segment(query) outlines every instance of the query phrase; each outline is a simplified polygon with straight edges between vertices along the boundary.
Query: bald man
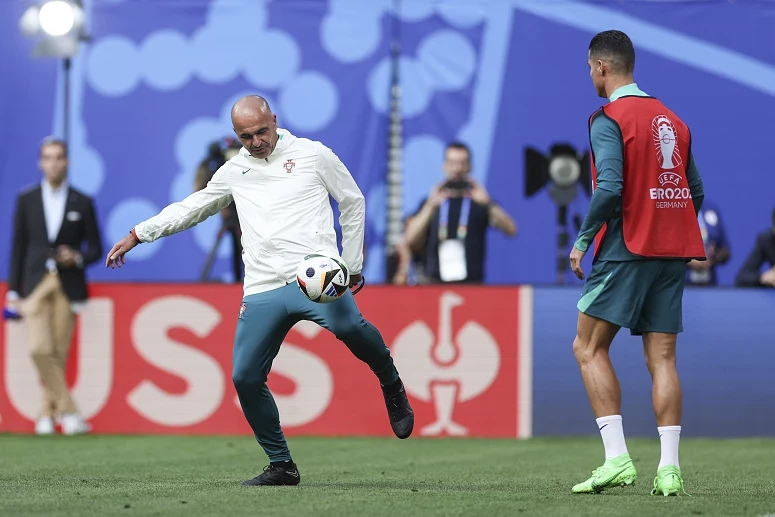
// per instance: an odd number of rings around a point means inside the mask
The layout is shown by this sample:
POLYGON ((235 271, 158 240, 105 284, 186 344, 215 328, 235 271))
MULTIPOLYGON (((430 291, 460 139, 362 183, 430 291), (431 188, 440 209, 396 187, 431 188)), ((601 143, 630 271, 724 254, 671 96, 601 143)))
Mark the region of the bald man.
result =
POLYGON ((284 129, 278 129, 276 118, 265 99, 258 96, 247 96, 234 103, 231 114, 234 131, 244 146, 239 153, 218 169, 204 189, 168 206, 157 215, 135 226, 126 237, 113 246, 106 259, 106 267, 121 267, 125 262, 125 254, 136 246, 188 229, 217 213, 234 200, 243 234, 245 274, 244 295, 240 309, 233 349, 233 381, 245 416, 270 463, 259 476, 241 483, 246 486, 269 485, 297 485, 300 480, 299 471, 292 458, 280 425, 277 406, 266 384, 272 362, 289 330, 300 320, 313 321, 330 331, 349 348, 354 355, 369 366, 379 380, 392 430, 401 439, 411 436, 414 415, 388 348, 378 330, 363 318, 350 291, 334 304, 317 304, 306 298, 295 284, 296 267, 305 256, 312 253, 339 256, 329 194, 338 202, 343 235, 341 256, 350 269, 351 287, 361 282, 365 220, 365 199, 347 168, 331 150, 319 142, 296 137, 284 129))

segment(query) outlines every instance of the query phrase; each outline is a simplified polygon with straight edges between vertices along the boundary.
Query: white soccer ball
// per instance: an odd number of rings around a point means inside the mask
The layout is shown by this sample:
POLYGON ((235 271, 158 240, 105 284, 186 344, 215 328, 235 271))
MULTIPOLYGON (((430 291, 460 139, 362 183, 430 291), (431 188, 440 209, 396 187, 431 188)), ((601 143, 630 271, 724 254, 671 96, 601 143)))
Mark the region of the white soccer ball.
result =
POLYGON ((310 254, 303 258, 297 269, 297 283, 302 293, 313 302, 320 303, 330 303, 339 299, 349 288, 350 276, 348 268, 341 258, 315 254, 310 254))

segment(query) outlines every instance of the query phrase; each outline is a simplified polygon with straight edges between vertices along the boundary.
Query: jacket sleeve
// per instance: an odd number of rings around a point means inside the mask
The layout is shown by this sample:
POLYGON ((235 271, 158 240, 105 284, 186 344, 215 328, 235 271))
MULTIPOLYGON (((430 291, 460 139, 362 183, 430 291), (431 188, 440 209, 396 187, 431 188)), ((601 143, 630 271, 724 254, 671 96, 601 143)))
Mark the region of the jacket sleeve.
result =
POLYGON ((23 199, 20 195, 17 199, 14 215, 12 245, 9 275, 8 276, 8 288, 10 292, 19 293, 21 289, 21 285, 23 270, 26 254, 28 234, 27 229, 27 224, 23 207, 23 199))
POLYGON ((739 287, 760 287, 764 285, 760 281, 760 270, 762 265, 766 260, 763 243, 761 238, 758 235, 755 244, 737 275, 735 281, 735 285, 739 287))
POLYGON ((87 205, 86 210, 85 226, 86 236, 86 247, 82 252, 83 262, 83 266, 89 265, 99 260, 103 254, 103 248, 94 203, 91 198, 86 197, 86 201, 87 205))
POLYGON ((342 230, 342 258, 352 274, 360 274, 363 266, 363 248, 364 244, 366 211, 365 206, 365 198, 348 169, 335 154, 332 150, 322 144, 318 143, 318 154, 316 170, 329 193, 339 203, 340 223, 342 230))
POLYGON ((192 228, 229 205, 233 199, 230 184, 231 165, 227 163, 218 169, 205 188, 190 195, 180 202, 173 203, 164 208, 160 213, 136 225, 134 229, 138 239, 142 242, 152 242, 158 239, 192 228))

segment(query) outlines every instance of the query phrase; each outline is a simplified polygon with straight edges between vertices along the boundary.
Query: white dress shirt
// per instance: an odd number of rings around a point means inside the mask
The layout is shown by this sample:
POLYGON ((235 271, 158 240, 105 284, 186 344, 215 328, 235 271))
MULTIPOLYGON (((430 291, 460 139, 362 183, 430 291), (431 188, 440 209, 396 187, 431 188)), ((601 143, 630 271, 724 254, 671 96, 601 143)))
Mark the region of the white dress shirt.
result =
POLYGON ((298 265, 305 256, 312 252, 339 257, 329 194, 338 202, 343 237, 341 257, 353 275, 362 271, 365 224, 365 198, 347 168, 331 150, 319 142, 296 137, 286 130, 278 129, 279 140, 271 155, 264 159, 253 158, 245 148, 217 170, 206 188, 164 208, 159 214, 137 225, 134 229, 140 241, 149 242, 190 228, 219 212, 234 200, 240 221, 245 269, 244 296, 281 287, 294 281, 298 265))
MULTIPOLYGON (((59 187, 54 188, 48 181, 44 179, 41 184, 43 207, 48 239, 51 244, 55 242, 61 228, 64 219, 68 192, 68 186, 67 182, 63 182, 59 187)), ((56 271, 57 267, 56 262, 52 257, 46 260, 46 268, 50 271, 56 271)))
POLYGON ((61 228, 64 219, 67 199, 69 190, 68 184, 65 180, 59 187, 55 188, 45 179, 41 184, 42 192, 42 199, 45 219, 48 239, 51 243, 55 242, 61 228))

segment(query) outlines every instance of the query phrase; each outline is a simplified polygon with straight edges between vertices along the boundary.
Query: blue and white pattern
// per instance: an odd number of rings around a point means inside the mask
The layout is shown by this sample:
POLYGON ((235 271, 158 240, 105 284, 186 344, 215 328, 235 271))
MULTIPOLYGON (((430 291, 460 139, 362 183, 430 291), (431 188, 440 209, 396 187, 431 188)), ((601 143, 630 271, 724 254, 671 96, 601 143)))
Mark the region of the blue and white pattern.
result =
MULTIPOLYGON (((84 6, 93 39, 73 62, 71 88, 71 182, 95 198, 107 247, 137 222, 192 193, 195 168, 204 157, 208 143, 231 135, 229 111, 235 99, 246 94, 264 94, 277 114, 279 124, 300 136, 324 141, 345 162, 367 197, 366 275, 370 282, 384 281, 385 186, 391 77, 390 45, 398 26, 401 46, 400 75, 404 124, 404 215, 409 215, 440 179, 444 145, 452 139, 464 140, 473 150, 474 175, 520 223, 520 236, 510 241, 494 233, 489 241, 488 278, 489 282, 554 282, 555 209, 545 192, 525 200, 522 150, 528 146, 546 150, 555 142, 568 142, 584 151, 588 146, 586 119, 603 101, 592 92, 585 61, 589 38, 600 30, 617 27, 631 34, 638 52, 636 76, 642 89, 668 102, 693 129, 693 148, 710 198, 725 209, 733 253, 731 264, 719 270, 721 283, 730 283, 757 231, 768 224, 775 178, 761 173, 768 163, 769 120, 775 117, 775 32, 767 25, 775 10, 768 2, 690 2, 543 0, 401 0, 398 13, 392 0, 188 0, 184 2, 150 2, 143 0, 86 0, 84 6)), ((40 180, 34 169, 37 141, 48 133, 61 134, 63 76, 55 62, 30 59, 26 53, 32 44, 18 33, 19 5, 5 1, 0 4, 0 43, 7 52, 7 69, 17 72, 1 85, 4 119, 15 122, 0 129, 4 160, 0 170, 0 206, 6 207, 4 235, 10 231, 10 208, 19 189, 40 180)), ((94 267, 90 274, 94 279, 196 281, 221 223, 216 216, 187 232, 135 250, 131 266, 117 273, 94 267)), ((219 250, 214 276, 220 276, 230 269, 226 242, 219 250)), ((0 279, 6 274, 9 240, 0 240, 0 279)), ((580 196, 571 214, 583 214, 587 201, 580 196)))

